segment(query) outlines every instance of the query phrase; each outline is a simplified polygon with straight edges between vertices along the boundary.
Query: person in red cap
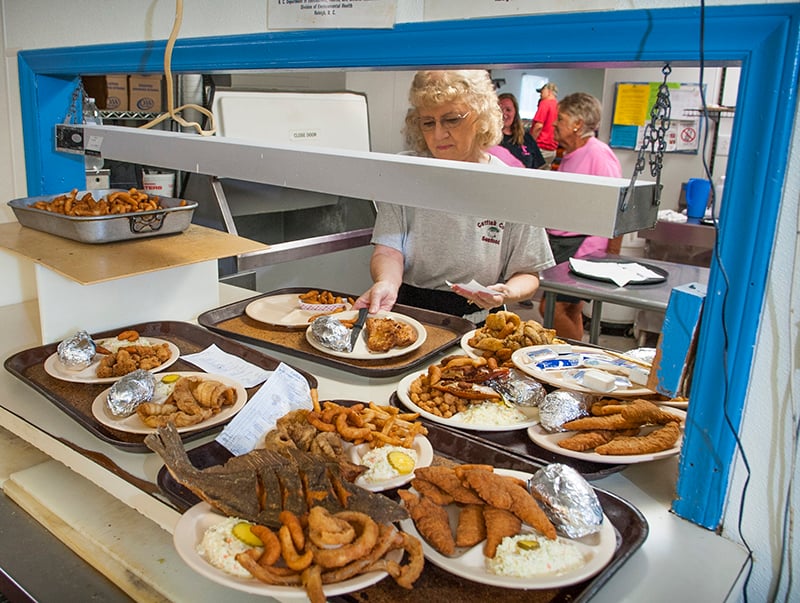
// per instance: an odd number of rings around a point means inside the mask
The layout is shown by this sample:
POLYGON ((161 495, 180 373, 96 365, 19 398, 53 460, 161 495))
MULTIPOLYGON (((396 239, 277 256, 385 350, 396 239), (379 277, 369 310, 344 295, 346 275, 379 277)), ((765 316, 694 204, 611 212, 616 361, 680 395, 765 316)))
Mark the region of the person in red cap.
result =
POLYGON ((554 137, 554 123, 557 117, 558 109, 557 97, 558 91, 557 85, 549 81, 536 91, 542 95, 530 129, 531 134, 535 140, 546 162, 540 169, 550 169, 555 158, 558 145, 554 137))

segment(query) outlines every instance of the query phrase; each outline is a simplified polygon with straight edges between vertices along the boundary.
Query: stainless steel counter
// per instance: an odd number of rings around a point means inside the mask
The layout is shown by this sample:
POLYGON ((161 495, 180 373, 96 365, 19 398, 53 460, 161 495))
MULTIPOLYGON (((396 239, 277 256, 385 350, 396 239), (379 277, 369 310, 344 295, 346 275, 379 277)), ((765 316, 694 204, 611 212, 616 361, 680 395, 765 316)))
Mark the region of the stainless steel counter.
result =
POLYGON ((620 287, 614 284, 582 277, 570 272, 569 262, 561 263, 540 273, 540 290, 544 293, 545 307, 543 322, 545 327, 552 328, 557 293, 593 300, 593 308, 590 326, 590 343, 597 343, 600 334, 602 307, 604 301, 645 310, 652 310, 662 312, 666 310, 670 294, 674 287, 693 282, 708 283, 709 268, 650 259, 632 258, 611 254, 593 254, 582 259, 595 259, 606 260, 613 259, 643 262, 663 269, 669 274, 664 282, 650 285, 635 285, 620 287))

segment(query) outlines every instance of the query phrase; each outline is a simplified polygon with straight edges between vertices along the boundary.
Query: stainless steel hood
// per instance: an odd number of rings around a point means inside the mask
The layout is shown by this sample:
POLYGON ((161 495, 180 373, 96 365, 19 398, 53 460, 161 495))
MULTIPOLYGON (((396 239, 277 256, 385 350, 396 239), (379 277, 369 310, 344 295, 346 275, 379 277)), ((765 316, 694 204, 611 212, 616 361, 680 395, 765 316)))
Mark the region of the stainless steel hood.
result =
POLYGON ((144 130, 114 126, 86 125, 84 135, 97 137, 102 157, 130 162, 142 162, 144 157, 149 165, 193 173, 368 200, 381 200, 406 205, 477 215, 491 214, 497 218, 608 237, 652 227, 656 223, 658 209, 655 183, 638 180, 631 190, 629 180, 523 169, 498 172, 483 165, 354 150, 267 145, 253 141, 222 137, 205 137, 194 134, 144 130))

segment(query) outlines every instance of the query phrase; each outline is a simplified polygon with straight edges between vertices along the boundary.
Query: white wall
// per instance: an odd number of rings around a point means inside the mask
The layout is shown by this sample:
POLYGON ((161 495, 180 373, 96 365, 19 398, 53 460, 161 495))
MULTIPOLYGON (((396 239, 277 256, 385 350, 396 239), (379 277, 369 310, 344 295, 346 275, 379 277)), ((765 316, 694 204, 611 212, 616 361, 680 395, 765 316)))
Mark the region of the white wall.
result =
MULTIPOLYGON (((752 580, 751 600, 768 600, 780 570, 781 541, 777 530, 782 524, 782 513, 788 488, 796 474, 791 427, 798 414, 796 396, 798 390, 796 362, 797 320, 800 310, 795 276, 797 272, 798 204, 800 197, 800 146, 795 125, 789 176, 781 210, 781 220, 771 268, 764 317, 760 328, 747 403, 746 420, 741 434, 752 474, 745 504, 744 534, 755 555, 756 565, 752 580)), ((74 0, 67 5, 53 0, 0 0, 0 34, 4 52, 0 75, 0 192, 4 200, 26 195, 16 60, 17 50, 60 46, 98 44, 166 38, 171 26, 174 3, 162 0, 145 3, 126 0, 74 0)), ((398 0, 398 21, 411 21, 460 18, 534 12, 639 9, 697 5, 683 0, 601 0, 594 2, 563 0, 555 9, 552 4, 459 0, 456 16, 451 0, 398 0), (529 9, 530 4, 546 8, 529 9)), ((225 19, 215 18, 220 10, 218 0, 186 0, 182 38, 253 33, 266 30, 266 2, 262 0, 241 0, 225 3, 225 19)), ((724 521, 725 536, 738 541, 737 524, 745 468, 740 464, 736 469, 724 521)), ((393 81, 375 97, 399 105, 405 102, 402 86, 393 81)), ((660 70, 634 75, 623 69, 619 79, 660 80, 660 70)), ((374 139, 375 150, 392 149, 396 141, 381 137, 374 139)), ((670 158, 667 168, 671 177, 683 177, 685 170, 670 158)), ((610 104, 609 89, 613 78, 606 78, 603 103, 610 104)), ((748 1, 708 1, 707 5, 744 4, 748 1)), ((14 266, 1 263, 0 271, 6 278, 14 266)), ((357 74, 348 79, 348 84, 361 85, 362 77, 357 74)), ((0 221, 12 219, 3 203, 0 221)), ((795 543, 800 542, 796 526, 792 534, 795 543)), ((794 560, 800 558, 800 552, 794 544, 794 560)), ((665 191, 665 198, 675 197, 675 191, 665 191)), ((673 76, 685 82, 690 76, 673 76)), ((0 297, 0 304, 14 302, 0 297)), ((794 501, 799 493, 794 482, 794 501)))

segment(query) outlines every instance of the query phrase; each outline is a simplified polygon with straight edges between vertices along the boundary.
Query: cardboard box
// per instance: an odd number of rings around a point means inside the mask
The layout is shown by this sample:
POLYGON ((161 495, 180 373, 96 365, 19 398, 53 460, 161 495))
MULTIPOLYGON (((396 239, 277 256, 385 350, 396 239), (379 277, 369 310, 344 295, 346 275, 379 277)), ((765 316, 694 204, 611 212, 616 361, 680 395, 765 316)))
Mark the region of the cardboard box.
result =
POLYGON ((128 75, 106 75, 104 76, 86 76, 82 77, 83 86, 88 96, 94 98, 96 105, 100 110, 121 111, 128 111, 128 75))
POLYGON ((163 102, 162 98, 163 82, 163 75, 133 75, 129 76, 128 80, 129 102, 128 106, 130 111, 141 112, 159 112, 163 111, 163 102))
POLYGON ((706 295, 706 286, 699 283, 691 283, 674 288, 671 292, 654 359, 647 384, 647 388, 672 398, 688 396, 695 356, 697 334, 706 295))

